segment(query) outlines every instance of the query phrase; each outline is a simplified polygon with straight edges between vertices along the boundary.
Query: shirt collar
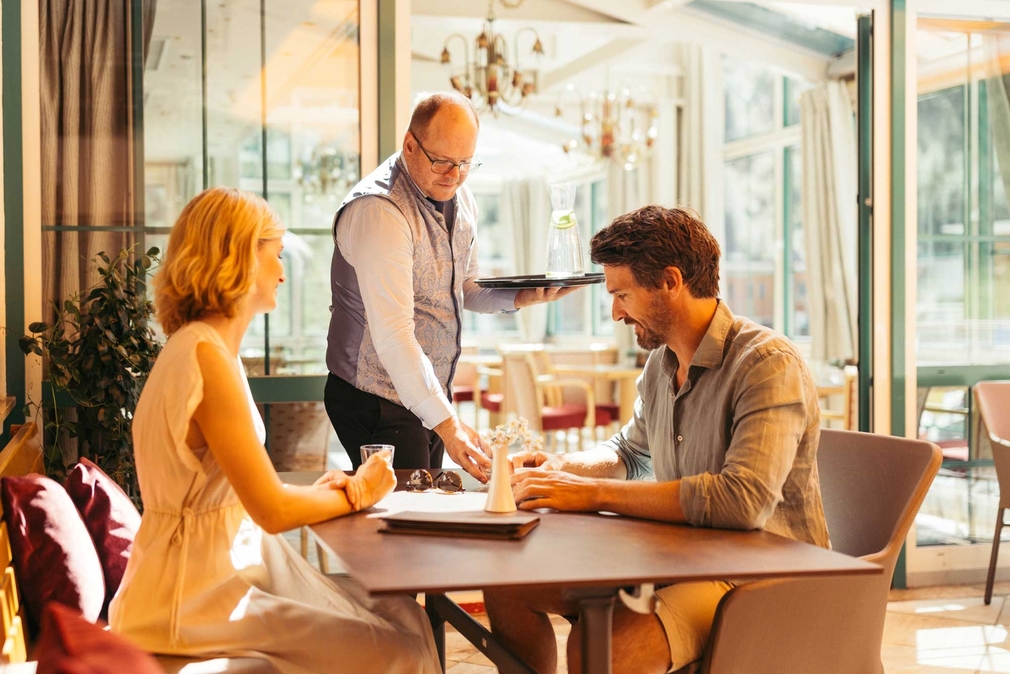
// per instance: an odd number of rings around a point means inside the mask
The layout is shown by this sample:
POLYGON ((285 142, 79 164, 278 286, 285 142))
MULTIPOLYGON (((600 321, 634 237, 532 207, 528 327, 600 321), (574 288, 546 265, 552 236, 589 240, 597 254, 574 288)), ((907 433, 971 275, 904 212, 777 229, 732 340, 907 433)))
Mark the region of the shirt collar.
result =
MULTIPOLYGON (((718 368, 723 363, 725 351, 725 343, 729 333, 735 321, 735 317, 724 302, 717 300, 717 309, 700 344, 693 357, 691 363, 691 367, 718 368)), ((675 354, 668 346, 664 346, 664 352, 662 364, 664 372, 668 375, 674 374, 679 366, 679 362, 675 354)))

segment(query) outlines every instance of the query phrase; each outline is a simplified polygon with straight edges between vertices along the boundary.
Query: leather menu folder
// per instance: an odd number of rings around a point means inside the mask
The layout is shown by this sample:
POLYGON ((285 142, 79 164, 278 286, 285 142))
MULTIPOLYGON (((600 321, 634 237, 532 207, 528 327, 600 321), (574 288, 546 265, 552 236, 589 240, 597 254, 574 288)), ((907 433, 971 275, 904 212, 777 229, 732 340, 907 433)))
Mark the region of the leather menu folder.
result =
POLYGON ((485 538, 507 540, 518 540, 523 538, 539 524, 541 518, 537 513, 520 512, 503 514, 480 511, 452 512, 422 512, 406 511, 383 517, 384 526, 378 530, 384 533, 485 538))

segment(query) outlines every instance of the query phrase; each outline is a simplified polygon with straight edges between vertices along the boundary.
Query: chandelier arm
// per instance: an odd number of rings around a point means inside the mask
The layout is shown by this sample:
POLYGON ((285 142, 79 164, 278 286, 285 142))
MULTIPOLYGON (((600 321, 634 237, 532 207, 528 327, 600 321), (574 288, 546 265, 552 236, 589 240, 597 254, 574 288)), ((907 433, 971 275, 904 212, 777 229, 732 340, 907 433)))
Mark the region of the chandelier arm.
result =
MULTIPOLYGON (((448 51, 449 44, 453 39, 457 39, 462 43, 464 52, 463 71, 463 80, 462 85, 464 89, 470 87, 472 81, 471 74, 471 64, 469 54, 469 43, 465 36, 459 33, 455 33, 450 35, 446 38, 443 46, 444 50, 448 51)), ((466 95, 466 91, 461 91, 464 95, 466 95)), ((450 81, 453 79, 450 76, 450 81)))

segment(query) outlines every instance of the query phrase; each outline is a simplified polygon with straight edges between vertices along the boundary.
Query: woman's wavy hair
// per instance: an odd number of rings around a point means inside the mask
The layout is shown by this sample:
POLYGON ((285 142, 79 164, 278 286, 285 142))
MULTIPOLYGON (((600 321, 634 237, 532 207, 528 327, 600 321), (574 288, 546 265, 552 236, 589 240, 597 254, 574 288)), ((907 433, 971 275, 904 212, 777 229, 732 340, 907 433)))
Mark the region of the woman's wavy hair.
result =
POLYGON ((233 188, 215 187, 204 191, 191 200, 182 211, 171 232, 164 259, 154 279, 156 316, 165 332, 170 335, 186 324, 207 314, 221 314, 227 317, 234 316, 239 303, 253 288, 257 271, 257 249, 261 242, 281 238, 285 229, 276 213, 262 197, 233 188))

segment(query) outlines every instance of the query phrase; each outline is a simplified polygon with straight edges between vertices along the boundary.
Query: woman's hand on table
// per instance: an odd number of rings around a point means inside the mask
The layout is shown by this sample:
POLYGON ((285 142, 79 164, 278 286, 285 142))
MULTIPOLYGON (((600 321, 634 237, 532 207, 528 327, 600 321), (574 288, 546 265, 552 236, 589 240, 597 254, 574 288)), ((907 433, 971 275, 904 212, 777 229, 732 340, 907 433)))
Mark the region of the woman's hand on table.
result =
POLYGON ((396 485, 396 478, 391 463, 391 454, 387 451, 383 451, 373 455, 363 464, 359 467, 354 476, 349 479, 351 491, 347 491, 348 498, 354 511, 367 509, 392 492, 396 485))
POLYGON ((315 488, 324 489, 336 489, 343 490, 347 499, 351 506, 353 511, 361 509, 360 505, 364 497, 365 487, 363 480, 354 476, 349 476, 342 471, 336 470, 331 470, 323 474, 313 485, 315 488))

